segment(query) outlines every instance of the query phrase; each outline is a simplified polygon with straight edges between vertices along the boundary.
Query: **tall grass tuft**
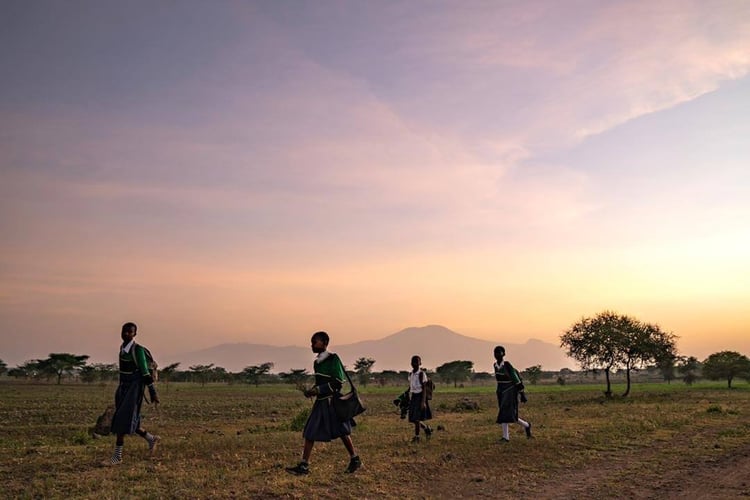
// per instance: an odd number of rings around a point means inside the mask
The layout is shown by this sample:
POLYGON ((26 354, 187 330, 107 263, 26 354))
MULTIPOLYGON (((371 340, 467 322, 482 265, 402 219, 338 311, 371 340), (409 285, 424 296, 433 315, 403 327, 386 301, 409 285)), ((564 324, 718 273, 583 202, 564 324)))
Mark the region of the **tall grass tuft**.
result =
POLYGON ((311 409, 309 407, 305 407, 292 419, 289 426, 290 430, 295 431, 302 431, 308 418, 310 414, 311 409))

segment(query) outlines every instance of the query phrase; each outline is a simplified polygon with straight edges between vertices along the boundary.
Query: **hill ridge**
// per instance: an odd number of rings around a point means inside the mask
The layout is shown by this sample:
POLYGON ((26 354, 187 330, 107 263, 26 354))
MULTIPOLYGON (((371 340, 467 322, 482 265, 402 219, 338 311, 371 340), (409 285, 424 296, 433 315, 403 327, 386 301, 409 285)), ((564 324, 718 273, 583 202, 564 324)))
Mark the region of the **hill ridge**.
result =
MULTIPOLYGON (((508 353, 508 359, 521 369, 539 364, 546 370, 558 370, 565 367, 573 367, 573 361, 567 357, 559 346, 536 339, 529 339, 523 344, 483 340, 461 334, 441 325, 432 324, 419 327, 408 327, 379 339, 365 340, 347 344, 336 343, 336 337, 332 338, 331 350, 339 354, 350 369, 356 360, 362 357, 375 359, 374 371, 408 369, 411 356, 417 354, 421 355, 424 367, 433 369, 446 362, 458 359, 473 361, 476 372, 491 371, 493 360, 492 351, 495 345, 502 344, 508 353)), ((269 362, 274 363, 273 373, 302 368, 310 369, 314 357, 308 345, 275 346, 248 342, 232 342, 165 357, 167 363, 179 362, 184 366, 213 363, 233 372, 241 371, 244 367, 269 362)))

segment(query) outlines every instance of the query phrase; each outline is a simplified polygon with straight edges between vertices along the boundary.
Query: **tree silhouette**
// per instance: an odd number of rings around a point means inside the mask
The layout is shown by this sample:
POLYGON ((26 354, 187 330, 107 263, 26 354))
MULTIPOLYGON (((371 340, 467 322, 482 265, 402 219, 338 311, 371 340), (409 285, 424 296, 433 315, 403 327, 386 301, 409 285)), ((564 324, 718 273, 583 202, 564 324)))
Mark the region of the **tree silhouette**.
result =
POLYGON ((739 377, 750 379, 750 359, 746 356, 734 351, 724 351, 712 354, 703 362, 702 370, 703 376, 711 380, 727 380, 728 388, 731 389, 731 384, 734 378, 739 377))
POLYGON ((470 378, 473 367, 473 361, 466 361, 456 360, 444 364, 436 368, 436 372, 440 377, 443 380, 447 382, 453 382, 455 388, 459 382, 461 382, 470 378))
POLYGON ((527 379, 532 385, 536 385, 541 377, 542 373, 542 365, 535 365, 525 369, 522 373, 523 377, 527 379))
POLYGON ((26 378, 24 379, 32 378, 36 378, 39 374, 39 369, 37 361, 28 361, 23 364, 9 370, 8 375, 15 378, 26 378))
POLYGON ((117 376, 119 372, 118 366, 114 364, 109 364, 96 363, 83 366, 80 371, 80 377, 82 381, 89 383, 97 381, 101 381, 114 380, 117 376))
POLYGON ((678 357, 674 356, 670 356, 665 358, 658 363, 657 367, 663 378, 668 384, 675 379, 675 370, 676 366, 675 363, 678 357))
POLYGON ((302 386, 309 376, 307 369, 293 369, 286 373, 280 373, 279 377, 287 383, 293 384, 299 388, 302 386))
POLYGON ((372 358, 367 358, 361 357, 355 362, 354 366, 355 372, 358 376, 361 385, 366 386, 369 380, 372 367, 375 363, 375 360, 372 358))
POLYGON ((622 331, 622 336, 620 348, 626 371, 627 388, 622 397, 628 396, 631 388, 631 370, 642 367, 651 362, 662 363, 666 360, 673 360, 676 356, 675 337, 672 333, 664 332, 657 324, 644 323, 628 317, 628 328, 622 331))
POLYGON ((189 369, 198 379, 200 381, 202 386, 204 386, 208 378, 210 373, 214 368, 214 364, 213 363, 206 365, 194 365, 189 367, 189 369))
POLYGON ((404 381, 405 377, 401 376, 401 374, 394 370, 382 370, 384 371, 374 373, 373 375, 377 382, 380 386, 384 386, 390 384, 397 384, 404 381))
POLYGON ((605 311, 592 318, 583 318, 572 326, 561 335, 561 347, 566 348, 566 354, 576 360, 585 370, 600 369, 604 370, 606 381, 606 397, 612 397, 610 375, 612 370, 619 367, 625 368, 626 372, 627 387, 622 397, 628 396, 631 388, 631 371, 653 361, 660 362, 664 359, 675 356, 675 338, 673 334, 662 331, 658 325, 643 323, 634 318, 609 311, 605 311))
POLYGON ((698 378, 698 373, 700 369, 700 363, 696 357, 692 356, 686 358, 682 358, 679 365, 677 366, 677 370, 682 376, 683 382, 688 385, 692 385, 698 378))
POLYGON ((7 369, 7 365, 4 361, 0 359, 0 375, 6 373, 7 369))
POLYGON ((267 362, 260 365, 247 366, 241 373, 244 379, 249 383, 253 383, 257 387, 262 376, 268 374, 273 367, 275 363, 267 362))
POLYGON ((172 376, 176 373, 177 369, 181 362, 177 362, 166 366, 160 370, 160 378, 164 381, 168 390, 169 385, 169 381, 172 376))
POLYGON ((89 355, 78 355, 67 353, 51 353, 47 359, 43 360, 37 360, 38 366, 41 372, 51 374, 56 376, 58 386, 61 382, 62 376, 66 374, 69 375, 84 366, 89 355))

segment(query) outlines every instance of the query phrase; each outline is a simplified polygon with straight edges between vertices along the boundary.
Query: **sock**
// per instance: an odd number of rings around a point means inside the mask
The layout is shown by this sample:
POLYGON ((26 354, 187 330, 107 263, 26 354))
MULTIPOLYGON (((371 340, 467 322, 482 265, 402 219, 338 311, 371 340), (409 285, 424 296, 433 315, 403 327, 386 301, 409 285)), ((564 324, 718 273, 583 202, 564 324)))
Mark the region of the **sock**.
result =
POLYGON ((508 440, 509 440, 509 425, 506 423, 502 423, 502 429, 503 439, 508 440))
POLYGON ((525 428, 528 428, 529 424, 528 422, 520 418, 517 419, 517 420, 520 425, 525 428))
POLYGON ((122 462, 123 448, 122 444, 121 445, 115 446, 115 449, 110 461, 113 464, 117 463, 122 462))

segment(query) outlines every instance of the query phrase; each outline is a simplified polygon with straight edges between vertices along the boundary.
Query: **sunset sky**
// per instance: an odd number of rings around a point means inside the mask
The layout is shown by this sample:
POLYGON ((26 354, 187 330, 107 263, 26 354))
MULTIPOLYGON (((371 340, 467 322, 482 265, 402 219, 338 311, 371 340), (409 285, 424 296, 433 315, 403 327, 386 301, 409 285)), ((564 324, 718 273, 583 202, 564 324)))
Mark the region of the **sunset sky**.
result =
POLYGON ((73 352, 111 363, 123 321, 138 322, 140 341, 156 352, 193 350, 227 342, 307 345, 311 332, 325 328, 337 344, 381 338, 409 326, 440 324, 467 336, 515 344, 533 338, 559 344, 559 335, 576 320, 609 309, 655 323, 679 336, 678 351, 701 358, 723 349, 750 355, 750 1, 454 1, 450 2, 50 1, 4 0, 0 10, 0 358, 11 366, 55 352, 73 352))

